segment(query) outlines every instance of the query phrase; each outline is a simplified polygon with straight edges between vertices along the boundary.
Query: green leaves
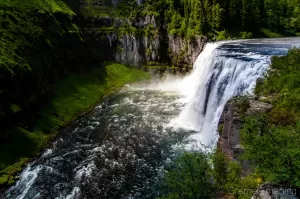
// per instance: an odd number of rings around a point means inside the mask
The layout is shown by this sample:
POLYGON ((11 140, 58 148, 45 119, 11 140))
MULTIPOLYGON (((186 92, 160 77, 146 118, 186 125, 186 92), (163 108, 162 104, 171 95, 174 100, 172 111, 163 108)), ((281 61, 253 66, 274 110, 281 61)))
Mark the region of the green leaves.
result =
POLYGON ((299 186, 300 182, 300 162, 299 158, 300 154, 300 150, 299 146, 300 140, 300 115, 299 111, 300 105, 300 82, 299 84, 300 53, 300 49, 294 49, 289 52, 287 56, 281 57, 274 57, 272 60, 272 72, 267 76, 267 80, 256 90, 257 94, 265 95, 272 99, 271 102, 274 108, 269 113, 262 115, 258 115, 246 118, 244 126, 241 133, 242 142, 245 149, 245 157, 255 163, 255 167, 260 175, 264 177, 266 181, 269 181, 291 186, 299 186))
POLYGON ((161 197, 163 199, 169 198, 192 199, 208 199, 212 198, 214 192, 210 174, 211 172, 211 167, 208 162, 208 156, 203 153, 198 153, 186 153, 176 159, 174 163, 166 174, 166 182, 168 189, 168 193, 161 197))
POLYGON ((242 177, 241 173, 242 169, 240 163, 230 161, 219 150, 211 154, 198 151, 200 152, 193 152, 185 153, 176 158, 174 162, 170 164, 165 175, 166 190, 164 190, 164 194, 160 199, 204 199, 219 198, 219 196, 226 194, 234 196, 237 198, 250 198, 252 195, 252 191, 257 188, 258 184, 254 175, 250 175, 242 177), (243 193, 240 193, 241 189, 243 193))

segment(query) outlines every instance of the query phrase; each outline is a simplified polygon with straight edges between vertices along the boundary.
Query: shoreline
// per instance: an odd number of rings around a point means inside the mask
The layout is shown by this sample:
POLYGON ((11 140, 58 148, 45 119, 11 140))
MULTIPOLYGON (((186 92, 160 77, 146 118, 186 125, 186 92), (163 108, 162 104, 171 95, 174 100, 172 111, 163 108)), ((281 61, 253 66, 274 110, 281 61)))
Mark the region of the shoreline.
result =
MULTIPOLYGON (((107 92, 103 93, 98 93, 98 98, 96 102, 94 102, 82 111, 81 111, 70 119, 65 121, 61 125, 60 123, 57 129, 49 130, 49 133, 46 133, 42 141, 42 146, 38 146, 33 153, 32 157, 27 157, 25 158, 21 157, 18 161, 14 162, 14 164, 6 166, 5 168, 0 171, 0 178, 4 179, 8 179, 0 185, 1 189, 0 190, 0 196, 18 181, 18 177, 19 175, 29 163, 34 161, 45 152, 45 150, 49 148, 60 133, 62 129, 66 128, 70 125, 75 121, 87 115, 92 112, 94 108, 106 98, 112 94, 119 91, 127 84, 145 81, 149 80, 152 76, 150 74, 138 69, 132 68, 128 68, 121 64, 113 63, 118 68, 114 68, 121 70, 126 68, 126 72, 131 72, 134 74, 129 77, 122 82, 112 82, 116 84, 116 85, 110 89, 103 89, 107 92)), ((102 86, 108 86, 103 84, 103 82, 99 81, 98 88, 102 86)), ((32 135, 38 131, 31 131, 32 135)), ((109 67, 113 65, 108 65, 109 67)), ((40 118, 37 120, 41 120, 40 118)), ((47 108, 43 109, 46 110, 47 108)))

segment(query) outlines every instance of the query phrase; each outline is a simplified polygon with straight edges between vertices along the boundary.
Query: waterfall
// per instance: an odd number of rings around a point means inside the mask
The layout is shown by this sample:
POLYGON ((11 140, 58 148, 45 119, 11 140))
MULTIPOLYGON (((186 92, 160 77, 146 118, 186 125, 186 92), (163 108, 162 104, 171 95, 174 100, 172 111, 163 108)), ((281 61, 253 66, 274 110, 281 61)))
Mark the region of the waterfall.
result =
POLYGON ((177 127, 191 129, 197 132, 188 138, 190 142, 198 146, 203 145, 210 147, 216 146, 218 135, 217 131, 219 118, 227 101, 234 96, 249 94, 253 94, 253 90, 255 86, 257 78, 264 76, 270 64, 270 59, 272 55, 285 55, 293 42, 287 43, 282 42, 278 43, 273 40, 267 40, 256 42, 256 40, 249 40, 245 41, 208 43, 194 64, 194 68, 193 72, 179 83, 179 90, 186 96, 187 104, 175 121, 177 127))

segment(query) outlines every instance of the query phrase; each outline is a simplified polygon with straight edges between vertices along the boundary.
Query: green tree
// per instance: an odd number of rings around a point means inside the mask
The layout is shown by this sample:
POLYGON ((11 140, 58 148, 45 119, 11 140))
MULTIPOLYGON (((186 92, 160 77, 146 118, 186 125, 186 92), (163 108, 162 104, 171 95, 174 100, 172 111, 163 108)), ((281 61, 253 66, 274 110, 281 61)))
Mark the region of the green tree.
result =
POLYGON ((211 180, 211 167, 208 161, 208 156, 201 152, 199 153, 186 153, 175 160, 174 164, 171 167, 166 174, 166 181, 168 189, 166 194, 160 198, 164 199, 210 199, 213 197, 214 193, 213 186, 211 180))

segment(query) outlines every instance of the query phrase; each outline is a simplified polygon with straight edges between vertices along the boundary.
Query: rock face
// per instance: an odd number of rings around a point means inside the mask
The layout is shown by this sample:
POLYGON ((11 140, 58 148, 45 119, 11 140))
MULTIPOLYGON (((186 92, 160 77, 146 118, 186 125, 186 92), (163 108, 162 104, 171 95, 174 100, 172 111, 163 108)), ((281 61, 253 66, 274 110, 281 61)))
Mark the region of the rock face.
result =
POLYGON ((154 39, 152 40, 146 37, 138 37, 124 34, 120 37, 114 38, 116 39, 115 43, 119 43, 118 49, 117 50, 115 54, 115 60, 124 64, 127 64, 136 66, 140 66, 144 64, 148 61, 158 61, 159 59, 159 54, 160 44, 159 39, 154 39))
POLYGON ((167 55, 171 59, 175 57, 179 57, 182 52, 184 52, 183 58, 173 65, 184 65, 182 64, 191 65, 196 59, 201 52, 204 46, 207 41, 207 37, 199 37, 196 42, 192 44, 187 42, 183 39, 178 37, 170 36, 168 42, 167 40, 168 49, 164 49, 169 52, 163 52, 165 55, 163 59, 162 55, 162 44, 167 41, 161 41, 162 36, 152 39, 145 37, 137 37, 128 35, 124 35, 119 38, 114 38, 119 40, 121 50, 116 52, 115 57, 116 60, 124 64, 129 64, 137 66, 140 66, 150 61, 158 62, 162 62, 167 61, 167 55), (165 53, 170 53, 169 55, 167 54, 165 53))
MULTIPOLYGON (((74 4, 74 0, 67 0, 73 5, 77 5, 73 9, 78 11, 80 14, 74 17, 74 22, 80 26, 81 30, 87 32, 83 34, 99 35, 103 41, 102 43, 109 44, 109 46, 99 46, 99 48, 105 49, 105 54, 106 60, 118 61, 123 64, 133 65, 139 67, 146 65, 152 65, 156 62, 157 64, 178 66, 181 68, 186 68, 192 65, 202 50, 205 44, 208 40, 206 36, 197 37, 191 42, 189 42, 183 38, 170 35, 168 35, 166 22, 164 16, 147 15, 143 17, 139 16, 135 18, 121 18, 114 15, 112 10, 116 8, 120 2, 120 0, 91 0, 93 1, 82 0, 74 4), (89 10, 102 10, 108 15, 91 15, 89 10)), ((137 5, 143 4, 145 0, 136 0, 137 5)))
MULTIPOLYGON (((240 105, 244 99, 238 98, 234 98, 228 101, 225 106, 223 112, 219 121, 219 127, 220 135, 218 143, 218 147, 230 160, 234 161, 238 161, 238 157, 243 153, 243 148, 241 145, 240 135, 240 131, 243 125, 243 114, 248 115, 253 115, 269 111, 272 107, 272 105, 257 100, 253 97, 246 99, 247 101, 246 105, 246 110, 242 111, 240 105)), ((250 172, 250 166, 248 161, 242 161, 241 164, 243 168, 243 176, 250 172)))
POLYGON ((234 99, 230 99, 226 104, 224 108, 223 112, 219 121, 219 127, 220 135, 218 143, 218 146, 222 151, 230 160, 234 160, 234 152, 236 149, 240 144, 239 130, 240 130, 243 124, 243 120, 241 118, 240 114, 238 113, 238 109, 236 105, 236 100, 234 99))
POLYGON ((189 43, 183 39, 178 37, 175 37, 170 35, 169 38, 169 48, 171 51, 173 55, 178 55, 183 51, 185 51, 185 55, 183 59, 185 60, 182 60, 186 63, 194 63, 198 56, 202 51, 205 44, 208 40, 207 37, 197 37, 193 43, 189 43))
POLYGON ((191 66, 203 49, 204 46, 208 40, 207 37, 197 37, 193 42, 189 42, 182 38, 168 35, 163 26, 158 27, 158 23, 154 16, 147 16, 144 18, 139 18, 133 21, 127 21, 140 31, 144 31, 149 26, 153 27, 152 35, 132 33, 124 33, 123 31, 119 31, 118 27, 122 22, 121 20, 110 18, 90 18, 78 19, 86 34, 93 35, 98 35, 102 37, 103 43, 110 44, 107 46, 103 46, 100 48, 105 48, 107 56, 112 60, 115 60, 123 64, 133 65, 139 67, 146 65, 151 62, 157 62, 165 64, 178 66, 180 67, 191 66), (116 30, 106 31, 105 26, 116 30))
POLYGON ((165 39, 164 35, 159 35, 154 38, 133 36, 133 35, 126 34, 119 36, 115 33, 111 33, 107 37, 112 45, 111 48, 116 49, 114 56, 115 60, 124 64, 139 66, 147 64, 147 62, 160 62, 165 63, 170 62, 174 58, 177 60, 173 62, 173 65, 181 66, 186 65, 192 65, 193 63, 201 52, 206 42, 208 41, 206 37, 198 37, 194 43, 189 43, 182 38, 172 36, 168 36, 168 39, 165 39), (180 59, 180 55, 182 58, 180 59))

